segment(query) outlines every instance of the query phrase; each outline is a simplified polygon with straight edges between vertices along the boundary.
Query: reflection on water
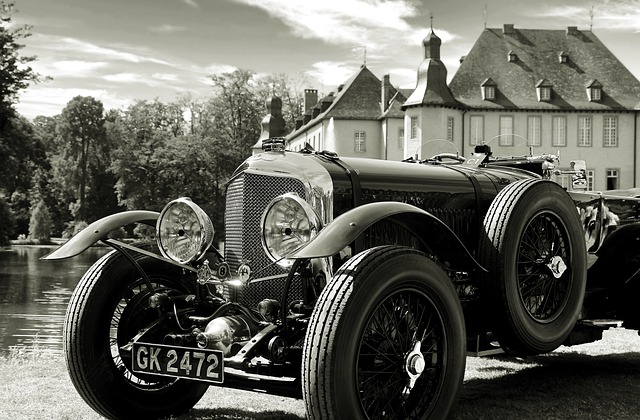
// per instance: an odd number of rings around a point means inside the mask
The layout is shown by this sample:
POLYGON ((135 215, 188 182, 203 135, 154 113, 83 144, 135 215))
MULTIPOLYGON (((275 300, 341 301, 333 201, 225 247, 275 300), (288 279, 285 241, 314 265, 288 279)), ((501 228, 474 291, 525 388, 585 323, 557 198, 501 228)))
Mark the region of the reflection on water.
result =
POLYGON ((80 278, 93 262, 110 250, 110 248, 92 248, 77 257, 55 261, 41 261, 39 258, 51 252, 56 247, 34 246, 15 246, 5 250, 0 250, 0 355, 9 353, 11 349, 24 349, 28 351, 35 347, 45 351, 62 352, 62 330, 66 308, 72 292, 80 278))

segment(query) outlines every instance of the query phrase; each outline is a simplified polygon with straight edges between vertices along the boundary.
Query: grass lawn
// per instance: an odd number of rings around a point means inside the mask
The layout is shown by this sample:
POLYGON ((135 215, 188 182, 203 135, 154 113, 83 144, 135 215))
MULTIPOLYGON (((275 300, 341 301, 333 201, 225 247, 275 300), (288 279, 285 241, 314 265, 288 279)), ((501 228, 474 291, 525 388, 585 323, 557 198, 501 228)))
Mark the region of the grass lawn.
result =
MULTIPOLYGON (((635 331, 615 329, 605 332, 604 339, 599 342, 572 347, 562 347, 551 354, 522 359, 502 357, 480 358, 468 358, 464 385, 459 402, 451 419, 638 419, 638 397, 640 393, 640 338, 635 331)), ((76 392, 67 375, 62 355, 15 354, 7 358, 0 358, 0 419, 97 419, 101 418, 88 407, 76 392)), ((212 387, 198 404, 189 414, 179 417, 180 420, 202 419, 247 420, 262 419, 281 420, 304 419, 304 408, 301 400, 236 390, 212 387)))

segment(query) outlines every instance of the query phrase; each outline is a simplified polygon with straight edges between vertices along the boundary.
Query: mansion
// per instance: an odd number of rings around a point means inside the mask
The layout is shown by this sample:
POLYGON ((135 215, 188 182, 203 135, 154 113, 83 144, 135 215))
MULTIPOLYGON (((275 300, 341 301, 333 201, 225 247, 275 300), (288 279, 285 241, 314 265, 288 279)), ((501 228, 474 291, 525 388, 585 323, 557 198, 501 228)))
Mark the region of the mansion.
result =
MULTIPOLYGON (((424 59, 418 68, 416 88, 412 90, 394 89, 387 74, 380 80, 364 65, 347 81, 325 97, 319 98, 316 90, 305 90, 305 114, 296 123, 295 129, 285 137, 288 150, 299 150, 309 143, 315 150, 331 150, 339 155, 394 160, 416 157, 423 159, 442 152, 457 153, 462 156, 470 154, 476 144, 488 144, 496 156, 517 156, 548 153, 560 156, 560 169, 569 169, 570 160, 586 160, 589 189, 600 190, 640 187, 638 144, 640 140, 640 83, 592 32, 569 27, 565 30, 518 29, 509 23, 500 29, 485 29, 448 84, 447 70, 440 58, 441 41, 432 30, 424 40, 424 59)), ((567 179, 557 179, 566 186, 567 179)))

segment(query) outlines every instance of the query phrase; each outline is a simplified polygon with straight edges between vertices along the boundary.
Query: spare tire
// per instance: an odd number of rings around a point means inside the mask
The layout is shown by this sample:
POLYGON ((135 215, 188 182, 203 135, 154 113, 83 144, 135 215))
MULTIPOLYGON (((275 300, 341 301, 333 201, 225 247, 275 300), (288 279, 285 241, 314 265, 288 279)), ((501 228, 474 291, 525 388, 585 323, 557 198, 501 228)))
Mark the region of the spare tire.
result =
POLYGON ((538 179, 529 179, 515 182, 503 189, 492 203, 484 219, 484 234, 480 241, 479 260, 488 270, 482 286, 483 299, 492 317, 490 328, 497 337, 502 347, 517 353, 531 355, 549 352, 560 346, 570 333, 576 322, 582 306, 586 281, 586 250, 582 227, 573 200, 561 186, 551 181, 538 179))

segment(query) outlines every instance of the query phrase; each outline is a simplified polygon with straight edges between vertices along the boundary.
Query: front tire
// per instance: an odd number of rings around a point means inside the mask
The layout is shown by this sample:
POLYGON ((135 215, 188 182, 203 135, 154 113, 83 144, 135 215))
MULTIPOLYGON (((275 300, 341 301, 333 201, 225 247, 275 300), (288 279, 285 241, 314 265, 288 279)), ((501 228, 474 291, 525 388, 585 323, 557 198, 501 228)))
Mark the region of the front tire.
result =
POLYGON ((397 246, 385 246, 367 250, 355 256, 342 266, 324 289, 313 312, 305 340, 303 355, 303 393, 308 419, 360 419, 445 418, 457 400, 464 375, 466 358, 465 327, 461 305, 449 278, 439 266, 419 251, 397 246))
MULTIPOLYGON (((125 257, 114 251, 102 257, 87 271, 78 284, 70 300, 63 332, 63 348, 70 377, 80 395, 95 411, 108 418, 156 418, 184 412, 190 409, 197 403, 209 387, 205 384, 169 378, 153 379, 136 376, 130 369, 120 353, 120 347, 128 343, 139 330, 158 317, 156 310, 149 308, 147 304, 150 293, 139 274, 125 257)), ((190 293, 189 287, 179 281, 181 270, 138 253, 135 258, 140 266, 144 269, 155 289, 170 293, 190 293)))

